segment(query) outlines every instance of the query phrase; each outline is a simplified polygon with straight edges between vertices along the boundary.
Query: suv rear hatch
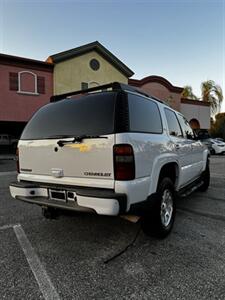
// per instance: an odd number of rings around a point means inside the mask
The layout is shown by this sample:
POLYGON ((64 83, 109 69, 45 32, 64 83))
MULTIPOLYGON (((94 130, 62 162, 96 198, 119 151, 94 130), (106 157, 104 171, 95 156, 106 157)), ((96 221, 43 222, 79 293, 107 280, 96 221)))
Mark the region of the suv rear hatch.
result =
POLYGON ((87 95, 74 99, 67 99, 54 103, 49 104, 41 108, 32 118, 25 128, 20 140, 19 145, 20 174, 18 179, 25 180, 74 185, 91 186, 109 188, 114 188, 113 161, 113 147, 115 143, 114 125, 115 117, 115 109, 117 94, 116 92, 104 92, 87 95))

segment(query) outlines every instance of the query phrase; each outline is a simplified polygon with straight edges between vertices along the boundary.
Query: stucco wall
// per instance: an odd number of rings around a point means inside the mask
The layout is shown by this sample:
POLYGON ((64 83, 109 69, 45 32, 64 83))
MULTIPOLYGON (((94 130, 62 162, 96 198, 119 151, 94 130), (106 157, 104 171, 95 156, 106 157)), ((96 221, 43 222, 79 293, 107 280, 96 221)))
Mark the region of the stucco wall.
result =
POLYGON ((54 71, 54 94, 59 94, 72 91, 81 89, 81 82, 85 82, 89 83, 92 82, 96 82, 100 84, 104 84, 109 83, 114 81, 118 81, 124 83, 128 83, 128 79, 112 65, 96 52, 93 51, 77 57, 55 64, 54 71), (100 68, 96 71, 92 70, 89 65, 90 60, 94 58, 100 62, 100 68))
MULTIPOLYGON (((33 69, 18 67, 7 65, 0 65, 0 121, 13 121, 24 122, 28 121, 35 111, 36 111, 42 106, 49 102, 50 98, 52 94, 52 73, 33 69), (45 94, 35 95, 21 94, 16 91, 10 90, 9 81, 9 73, 13 72, 17 73, 24 70, 34 72, 37 76, 41 76, 45 77, 45 94)), ((25 87, 29 90, 32 86, 27 82, 25 87)))
POLYGON ((187 119, 189 121, 192 119, 196 119, 199 121, 201 130, 202 129, 209 129, 210 127, 210 107, 206 106, 194 105, 181 103, 181 112, 187 119))
POLYGON ((166 88, 166 87, 159 83, 155 82, 151 82, 144 84, 141 88, 153 96, 163 100, 169 104, 173 109, 180 110, 180 101, 181 95, 177 93, 172 92, 166 88))

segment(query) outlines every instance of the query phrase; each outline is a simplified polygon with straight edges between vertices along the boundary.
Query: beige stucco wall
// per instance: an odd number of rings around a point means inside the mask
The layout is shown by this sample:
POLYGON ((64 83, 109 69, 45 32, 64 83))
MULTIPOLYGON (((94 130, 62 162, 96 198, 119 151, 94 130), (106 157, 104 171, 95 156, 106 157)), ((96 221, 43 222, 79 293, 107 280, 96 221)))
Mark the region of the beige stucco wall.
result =
POLYGON ((72 91, 81 89, 81 82, 88 82, 86 83, 96 82, 100 84, 100 85, 112 82, 117 81, 124 83, 128 83, 128 78, 120 72, 112 65, 96 52, 93 51, 77 57, 55 64, 54 71, 54 94, 59 94, 72 91), (96 71, 92 70, 89 65, 90 60, 94 58, 100 62, 100 68, 96 71))
POLYGON ((209 129, 210 127, 210 107, 206 106, 194 105, 181 103, 181 112, 187 119, 189 121, 192 119, 196 119, 198 120, 200 124, 200 128, 205 129, 209 129))
POLYGON ((163 100, 168 103, 169 106, 176 110, 180 111, 180 100, 181 96, 180 93, 176 93, 169 91, 166 87, 159 83, 155 82, 150 82, 145 84, 140 88, 142 89, 149 93, 151 95, 163 100))

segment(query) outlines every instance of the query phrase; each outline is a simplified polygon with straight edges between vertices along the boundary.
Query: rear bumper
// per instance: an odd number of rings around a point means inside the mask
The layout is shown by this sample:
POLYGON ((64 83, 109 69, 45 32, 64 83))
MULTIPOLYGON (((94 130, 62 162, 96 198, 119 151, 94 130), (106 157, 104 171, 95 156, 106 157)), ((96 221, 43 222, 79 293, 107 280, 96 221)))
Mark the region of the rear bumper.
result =
POLYGON ((101 215, 110 215, 114 216, 125 213, 127 208, 127 198, 125 194, 117 194, 112 190, 95 188, 91 188, 59 186, 48 186, 37 183, 15 182, 10 184, 10 192, 12 197, 18 200, 24 201, 30 203, 36 204, 42 206, 47 206, 77 211, 93 211, 101 215), (68 199, 67 195, 64 200, 55 199, 51 199, 49 191, 51 189, 53 189, 68 192, 74 192, 76 196, 74 200, 68 199))

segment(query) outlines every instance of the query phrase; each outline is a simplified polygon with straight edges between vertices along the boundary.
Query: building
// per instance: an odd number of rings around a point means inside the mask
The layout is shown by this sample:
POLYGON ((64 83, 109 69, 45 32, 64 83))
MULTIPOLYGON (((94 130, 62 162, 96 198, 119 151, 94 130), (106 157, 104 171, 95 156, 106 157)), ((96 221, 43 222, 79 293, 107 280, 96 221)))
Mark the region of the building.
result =
POLYGON ((49 102, 49 99, 53 92, 53 65, 46 62, 2 54, 0 54, 0 129, 1 133, 5 133, 12 134, 16 136, 19 136, 25 125, 32 115, 36 111, 42 106, 49 102))
POLYGON ((191 100, 182 98, 182 94, 183 88, 174 86, 169 81, 162 77, 158 76, 149 76, 140 80, 134 79, 130 79, 135 73, 102 45, 98 41, 49 56, 46 61, 40 61, 8 55, 0 54, 0 133, 7 133, 19 136, 25 125, 35 111, 50 101, 50 96, 105 84, 116 81, 132 85, 142 89, 148 93, 165 101, 173 108, 184 114, 193 128, 209 129, 210 125, 210 105, 201 101, 191 100))
POLYGON ((128 84, 128 79, 135 73, 128 68, 125 64, 116 57, 102 45, 98 41, 56 54, 50 56, 46 61, 54 64, 54 94, 59 94, 105 84, 116 81, 128 84))
POLYGON ((129 84, 137 87, 142 89, 151 95, 163 100, 170 106, 180 112, 186 117, 193 129, 210 129, 210 104, 202 101, 193 100, 182 98, 182 94, 183 88, 174 86, 166 79, 162 77, 158 76, 149 76, 140 80, 134 79, 129 79, 129 84))

